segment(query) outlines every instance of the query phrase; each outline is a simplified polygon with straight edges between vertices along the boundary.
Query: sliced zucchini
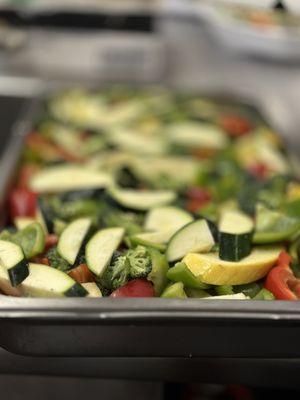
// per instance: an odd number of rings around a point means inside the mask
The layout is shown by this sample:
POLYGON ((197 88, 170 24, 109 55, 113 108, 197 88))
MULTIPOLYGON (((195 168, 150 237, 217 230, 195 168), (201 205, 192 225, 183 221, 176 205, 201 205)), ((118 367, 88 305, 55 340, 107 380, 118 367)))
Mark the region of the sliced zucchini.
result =
POLYGON ((80 284, 76 282, 67 274, 54 268, 41 264, 29 263, 29 276, 22 282, 22 290, 25 296, 34 297, 83 297, 87 295, 87 291, 80 284))
POLYGON ((99 288, 96 283, 92 282, 86 282, 88 283, 83 283, 81 284, 88 293, 87 297, 95 297, 97 298, 102 297, 102 294, 99 288))
POLYGON ((102 275, 105 269, 110 262, 113 252, 117 249, 120 244, 124 234, 124 228, 108 228, 96 232, 86 245, 86 258, 87 264, 89 268, 92 272, 98 276, 102 275))
POLYGON ((91 225, 91 218, 79 218, 70 223, 63 231, 59 239, 57 248, 59 253, 70 265, 74 265, 87 236, 91 225))
POLYGON ((179 260, 187 254, 191 252, 208 252, 214 246, 215 242, 208 223, 205 219, 202 219, 191 222, 180 229, 172 236, 168 243, 166 253, 167 258, 169 262, 173 262, 179 260))
POLYGON ((117 128, 110 132, 109 133, 108 138, 109 142, 113 144, 118 148, 122 149, 122 150, 139 154, 153 154, 155 155, 164 153, 166 150, 166 141, 164 141, 162 136, 154 135, 143 135, 139 132, 135 132, 129 128, 117 128))
POLYGON ((30 188, 39 193, 53 193, 92 188, 101 188, 109 186, 112 182, 112 178, 109 174, 102 172, 94 171, 83 166, 76 166, 68 164, 68 165, 50 167, 42 169, 42 170, 34 175, 30 181, 30 188))
POLYGON ((238 261, 250 254, 253 234, 254 224, 251 218, 241 212, 235 210, 229 211, 222 213, 219 225, 219 254, 221 259, 229 261, 238 261))
POLYGON ((8 241, 0 240, 0 266, 6 270, 12 286, 16 286, 20 284, 29 274, 28 263, 25 257, 22 249, 18 244, 12 243, 8 241))
POLYGON ((258 247, 253 249, 250 255, 237 262, 233 262, 221 260, 217 253, 202 254, 190 253, 184 257, 183 261, 195 276, 202 282, 214 285, 240 285, 256 281, 264 277, 276 262, 282 248, 278 247, 258 247))
POLYGON ((45 199, 39 196, 38 201, 36 215, 36 220, 40 223, 46 234, 53 233, 54 227, 54 223, 53 223, 55 216, 55 215, 52 209, 45 199))
POLYGON ((175 233, 177 231, 183 226, 193 221, 193 217, 187 212, 177 207, 169 206, 164 206, 151 209, 148 213, 146 217, 144 226, 145 230, 150 231, 166 231, 171 233, 175 233))
POLYGON ((113 199, 122 206, 128 209, 132 209, 141 211, 145 211, 149 209, 171 203, 176 199, 176 192, 169 190, 159 190, 155 191, 145 190, 137 190, 127 189, 111 188, 109 192, 113 199))
POLYGON ((37 220, 33 219, 35 218, 27 217, 16 217, 14 220, 14 224, 18 230, 22 230, 23 229, 37 220))
POLYGON ((0 264, 0 292, 4 294, 9 296, 20 297, 22 296, 22 287, 23 286, 19 285, 17 287, 13 287, 10 280, 7 269, 0 264))
POLYGON ((253 238, 253 242, 257 244, 261 244, 274 243, 281 242, 287 240, 292 240, 294 236, 300 229, 300 222, 298 218, 289 217, 285 215, 279 211, 271 210, 267 208, 262 204, 258 204, 256 210, 256 227, 255 232, 253 238))
POLYGON ((189 122, 183 122, 181 123, 177 123, 171 126, 168 131, 170 141, 175 144, 180 145, 184 147, 196 148, 215 149, 217 150, 222 149, 228 145, 229 140, 225 133, 220 129, 214 125, 209 123, 189 122))
POLYGON ((164 251, 166 248, 165 244, 172 235, 172 232, 171 234, 167 232, 142 232, 144 233, 139 233, 131 236, 130 235, 129 240, 132 245, 141 245, 148 246, 156 248, 161 251, 164 251))

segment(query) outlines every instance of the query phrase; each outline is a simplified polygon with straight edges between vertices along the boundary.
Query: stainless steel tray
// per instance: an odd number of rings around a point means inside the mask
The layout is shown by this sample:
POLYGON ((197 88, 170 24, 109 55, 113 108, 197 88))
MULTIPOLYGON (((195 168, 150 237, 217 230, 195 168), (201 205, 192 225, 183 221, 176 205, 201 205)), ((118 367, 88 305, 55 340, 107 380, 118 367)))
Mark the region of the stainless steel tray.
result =
MULTIPOLYGON (((297 338, 300 333, 300 304, 296 302, 284 302, 201 300, 191 299, 182 300, 160 299, 82 299, 35 299, 0 296, 0 346, 12 352, 26 355, 43 356, 72 356, 87 357, 91 356, 114 357, 168 357, 187 358, 200 357, 265 359, 266 358, 300 358, 300 350, 297 344, 297 338)), ((22 120, 16 125, 4 156, 0 162, 0 187, 2 210, 5 215, 5 196, 12 183, 25 135, 30 130, 33 118, 41 104, 43 97, 36 99, 22 120)))

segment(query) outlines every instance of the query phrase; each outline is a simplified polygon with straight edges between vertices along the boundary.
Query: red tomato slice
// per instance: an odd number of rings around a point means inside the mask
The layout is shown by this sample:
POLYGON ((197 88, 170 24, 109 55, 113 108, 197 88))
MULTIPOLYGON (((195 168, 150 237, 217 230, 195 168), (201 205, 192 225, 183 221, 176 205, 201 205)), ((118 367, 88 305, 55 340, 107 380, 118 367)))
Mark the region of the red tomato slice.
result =
POLYGON ((270 171, 266 165, 262 163, 255 163, 248 167, 248 169, 247 169, 250 174, 259 179, 266 179, 268 176, 270 171))
POLYGON ((253 125, 244 117, 239 116, 235 115, 224 115, 219 119, 219 124, 223 130, 225 130, 230 136, 237 137, 242 136, 248 133, 253 129, 253 125))
POLYGON ((10 194, 9 199, 9 203, 10 215, 12 219, 22 216, 27 217, 35 217, 37 205, 37 197, 36 193, 24 188, 15 188, 10 194))
POLYGON ((81 283, 94 282, 94 276, 92 272, 89 269, 86 264, 80 264, 79 266, 74 268, 68 272, 68 275, 76 281, 76 282, 81 283))
POLYGON ((293 273, 289 266, 291 258, 287 252, 282 251, 279 256, 276 266, 268 273, 265 284, 265 288, 272 292, 276 299, 281 300, 296 300, 300 299, 300 279, 296 278, 293 273))
POLYGON ((187 197, 188 199, 186 205, 186 209, 191 212, 196 212, 211 201, 212 197, 210 193, 207 189, 198 187, 192 187, 194 188, 190 188, 187 192, 187 197))
POLYGON ((110 296, 115 298, 118 297, 155 297, 153 285, 148 281, 144 279, 135 279, 133 280, 128 282, 128 283, 112 292, 110 296))
POLYGON ((45 245, 45 249, 47 250, 54 246, 58 243, 58 239, 59 239, 57 235, 53 234, 49 234, 46 236, 45 245))

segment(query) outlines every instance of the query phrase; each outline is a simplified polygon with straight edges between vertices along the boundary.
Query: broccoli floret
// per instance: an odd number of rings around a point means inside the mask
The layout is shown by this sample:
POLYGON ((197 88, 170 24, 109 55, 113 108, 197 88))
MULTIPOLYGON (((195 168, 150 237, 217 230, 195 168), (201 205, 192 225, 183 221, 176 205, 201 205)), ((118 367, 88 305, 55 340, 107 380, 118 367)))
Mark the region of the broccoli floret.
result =
POLYGON ((71 266, 68 263, 68 262, 63 259, 59 254, 57 250, 57 247, 51 247, 46 254, 46 258, 49 260, 50 266, 64 272, 70 270, 71 266))
POLYGON ((103 292, 112 291, 126 284, 131 279, 146 277, 151 271, 152 265, 150 256, 146 248, 142 246, 139 246, 134 249, 122 253, 117 251, 113 255, 110 265, 106 269, 103 275, 97 279, 97 283, 103 292))
POLYGON ((151 272, 152 266, 151 259, 149 254, 147 250, 144 246, 137 246, 136 248, 128 251, 127 256, 130 266, 130 276, 132 279, 145 277, 151 272))
POLYGON ((130 269, 130 265, 126 254, 121 254, 117 255, 114 255, 111 263, 106 269, 103 275, 98 281, 101 287, 106 288, 104 289, 114 290, 121 286, 125 285, 128 282, 130 269))

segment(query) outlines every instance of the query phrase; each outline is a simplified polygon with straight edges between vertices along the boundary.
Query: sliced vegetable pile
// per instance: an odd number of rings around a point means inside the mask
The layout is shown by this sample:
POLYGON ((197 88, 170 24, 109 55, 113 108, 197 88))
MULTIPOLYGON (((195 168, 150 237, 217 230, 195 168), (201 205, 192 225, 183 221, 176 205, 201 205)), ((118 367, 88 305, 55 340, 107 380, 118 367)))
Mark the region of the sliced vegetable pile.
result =
POLYGON ((9 197, 10 218, 6 228, 0 234, 0 289, 4 294, 16 296, 51 297, 85 296, 191 298, 215 299, 295 300, 300 298, 300 184, 295 177, 290 162, 283 149, 280 139, 252 108, 228 101, 183 94, 175 94, 158 88, 136 89, 113 87, 100 92, 69 91, 50 99, 45 106, 44 113, 35 124, 35 130, 28 134, 17 182, 9 197))

